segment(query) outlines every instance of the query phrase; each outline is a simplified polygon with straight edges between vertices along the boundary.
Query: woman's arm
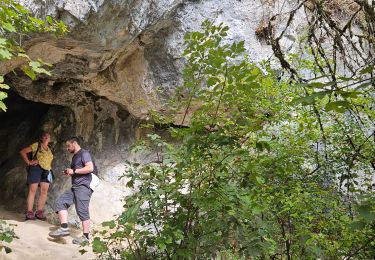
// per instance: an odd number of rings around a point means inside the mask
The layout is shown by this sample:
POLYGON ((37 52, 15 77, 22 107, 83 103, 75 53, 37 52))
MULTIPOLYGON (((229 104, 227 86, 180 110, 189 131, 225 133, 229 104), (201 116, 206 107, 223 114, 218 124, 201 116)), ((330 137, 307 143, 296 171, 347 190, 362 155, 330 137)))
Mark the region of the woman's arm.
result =
POLYGON ((30 146, 24 148, 19 152, 21 156, 24 161, 28 166, 31 165, 36 165, 38 164, 38 160, 29 160, 27 156, 28 153, 32 152, 32 150, 30 146))

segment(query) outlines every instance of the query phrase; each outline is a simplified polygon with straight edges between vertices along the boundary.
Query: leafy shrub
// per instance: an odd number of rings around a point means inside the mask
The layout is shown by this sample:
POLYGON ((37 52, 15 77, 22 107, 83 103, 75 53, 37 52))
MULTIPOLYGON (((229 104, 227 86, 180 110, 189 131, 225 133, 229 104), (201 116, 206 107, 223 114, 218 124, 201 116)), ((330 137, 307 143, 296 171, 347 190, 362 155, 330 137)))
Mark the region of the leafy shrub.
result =
MULTIPOLYGON (((141 164, 132 162, 126 175, 130 179, 127 185, 135 189, 135 193, 126 198, 125 210, 117 219, 103 223, 103 229, 95 238, 93 244, 94 252, 104 259, 333 259, 346 259, 354 256, 358 259, 366 259, 374 254, 374 223, 375 215, 371 183, 374 148, 372 134, 366 131, 372 127, 371 115, 361 111, 361 124, 337 104, 336 109, 328 109, 331 94, 317 94, 308 100, 307 85, 281 77, 266 63, 253 64, 245 54, 244 42, 224 43, 228 27, 205 21, 202 26, 203 31, 188 33, 185 37, 186 49, 184 53, 187 61, 183 76, 184 82, 173 103, 175 113, 170 116, 153 114, 156 125, 170 126, 168 130, 169 136, 163 138, 155 132, 135 147, 134 151, 152 151, 156 157, 153 162, 141 164), (187 127, 173 128, 172 119, 183 110, 180 125, 184 125, 190 109, 195 111, 187 127)), ((347 98, 345 102, 373 105, 373 98, 360 95, 347 98)))

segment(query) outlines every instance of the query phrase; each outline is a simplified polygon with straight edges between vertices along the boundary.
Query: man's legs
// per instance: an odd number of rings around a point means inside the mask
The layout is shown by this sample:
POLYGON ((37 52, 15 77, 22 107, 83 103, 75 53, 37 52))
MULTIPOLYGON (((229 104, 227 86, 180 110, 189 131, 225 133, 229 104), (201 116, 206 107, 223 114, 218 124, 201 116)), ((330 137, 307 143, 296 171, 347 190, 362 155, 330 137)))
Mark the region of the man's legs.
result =
POLYGON ((58 212, 58 213, 60 224, 66 223, 67 225, 68 221, 68 211, 66 210, 61 210, 59 211, 58 212))
POLYGON ((84 221, 82 221, 83 231, 84 234, 88 234, 89 233, 90 225, 90 219, 84 221))
POLYGON ((55 210, 59 217, 61 227, 58 229, 49 233, 50 237, 57 237, 66 236, 70 234, 69 232, 68 223, 68 213, 67 209, 74 203, 74 194, 72 190, 72 188, 64 193, 57 199, 56 204, 55 210))
POLYGON ((91 200, 92 191, 91 189, 85 186, 81 186, 74 188, 75 201, 75 205, 77 214, 82 222, 83 230, 83 237, 72 240, 74 244, 80 244, 83 242, 88 242, 89 236, 90 225, 89 206, 90 198, 91 200))

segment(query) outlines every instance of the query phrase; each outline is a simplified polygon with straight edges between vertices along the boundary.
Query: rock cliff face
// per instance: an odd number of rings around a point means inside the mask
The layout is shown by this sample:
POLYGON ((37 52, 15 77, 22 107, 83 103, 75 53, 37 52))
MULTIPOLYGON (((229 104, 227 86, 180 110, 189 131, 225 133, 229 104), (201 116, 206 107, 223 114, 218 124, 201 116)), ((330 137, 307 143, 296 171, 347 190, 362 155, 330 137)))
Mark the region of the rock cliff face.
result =
MULTIPOLYGON (((54 168, 58 179, 52 184, 47 207, 51 220, 55 217, 52 212, 53 200, 71 183, 60 174, 69 161, 69 156, 65 150, 63 139, 73 135, 81 136, 84 141, 83 146, 92 152, 99 167, 99 177, 104 181, 94 195, 91 209, 93 220, 97 222, 110 218, 121 211, 123 196, 130 192, 124 185, 125 180, 118 180, 125 168, 124 161, 130 158, 129 147, 140 136, 139 122, 147 118, 147 114, 151 109, 162 110, 165 99, 180 82, 180 75, 184 62, 181 56, 183 48, 183 37, 186 32, 198 30, 203 20, 210 19, 218 23, 223 22, 230 27, 229 36, 230 40, 245 40, 251 59, 258 60, 269 58, 272 54, 270 47, 257 39, 255 32, 270 13, 281 7, 275 4, 265 5, 266 0, 103 0, 77 1, 73 0, 21 0, 20 2, 38 16, 51 15, 64 21, 71 26, 71 31, 65 38, 39 37, 28 41, 25 47, 32 58, 40 58, 53 65, 52 76, 39 76, 34 82, 21 74, 8 73, 7 80, 14 92, 8 102, 9 112, 0 114, 2 125, 0 132, 1 141, 0 154, 0 195, 4 204, 23 211, 26 172, 17 151, 35 140, 35 130, 42 129, 52 132, 54 142, 53 150, 55 155, 54 168)), ((17 63, 0 66, 1 72, 8 72, 17 67, 17 63)), ((283 42, 285 48, 293 48, 293 37, 286 37, 291 40, 283 42)), ((293 35, 294 31, 285 33, 293 35)), ((144 161, 148 158, 137 158, 144 161)))

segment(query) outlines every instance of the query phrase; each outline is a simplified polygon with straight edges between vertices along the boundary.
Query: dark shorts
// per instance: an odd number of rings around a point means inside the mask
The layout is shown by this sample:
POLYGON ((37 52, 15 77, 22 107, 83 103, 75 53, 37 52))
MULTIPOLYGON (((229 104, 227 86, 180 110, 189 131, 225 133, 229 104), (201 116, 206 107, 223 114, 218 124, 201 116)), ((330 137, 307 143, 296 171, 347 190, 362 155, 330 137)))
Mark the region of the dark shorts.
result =
POLYGON ((89 212, 89 205, 91 197, 93 191, 89 188, 85 186, 82 185, 77 187, 73 187, 65 192, 58 198, 56 202, 55 209, 56 213, 62 210, 67 210, 73 203, 75 206, 77 214, 81 221, 89 220, 90 219, 89 212))
POLYGON ((38 165, 34 166, 29 166, 27 172, 28 172, 27 179, 27 183, 28 185, 31 184, 43 182, 49 183, 48 179, 47 178, 47 174, 42 174, 47 170, 45 170, 38 165))

